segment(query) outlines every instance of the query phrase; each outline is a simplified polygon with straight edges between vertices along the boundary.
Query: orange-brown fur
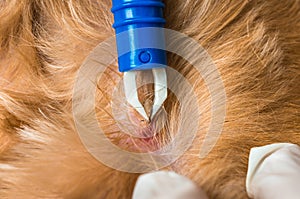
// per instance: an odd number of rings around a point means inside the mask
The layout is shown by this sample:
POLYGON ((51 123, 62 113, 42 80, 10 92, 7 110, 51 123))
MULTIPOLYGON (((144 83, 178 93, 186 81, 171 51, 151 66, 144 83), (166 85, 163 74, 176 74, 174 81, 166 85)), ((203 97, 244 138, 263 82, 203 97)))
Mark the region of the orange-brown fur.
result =
MULTIPOLYGON (((138 174, 120 172, 107 167, 96 160, 88 153, 78 138, 72 116, 72 90, 77 70, 90 51, 99 43, 114 34, 110 0, 65 0, 2 0, 0 4, 0 182, 0 198, 130 198, 138 174)), ((203 159, 198 158, 200 146, 210 121, 210 100, 208 91, 200 76, 195 76, 191 67, 182 59, 173 55, 168 55, 169 65, 184 74, 194 85, 202 112, 201 128, 191 148, 177 161, 167 168, 189 177, 206 190, 210 198, 223 199, 246 198, 245 181, 249 151, 251 147, 260 146, 276 142, 288 142, 300 144, 299 90, 300 48, 300 0, 272 0, 268 1, 252 0, 221 0, 165 0, 166 27, 184 33, 196 40, 208 51, 215 63, 223 80, 227 96, 226 121, 220 138, 211 153, 203 159)), ((166 103, 171 127, 176 123, 177 105, 169 99, 166 103)), ((106 75, 113 79, 121 78, 116 66, 111 66, 106 75)), ((101 111, 106 102, 99 98, 99 120, 101 120, 101 111)), ((173 132, 163 131, 167 135, 173 132)), ((163 137, 157 142, 163 142, 163 137)))

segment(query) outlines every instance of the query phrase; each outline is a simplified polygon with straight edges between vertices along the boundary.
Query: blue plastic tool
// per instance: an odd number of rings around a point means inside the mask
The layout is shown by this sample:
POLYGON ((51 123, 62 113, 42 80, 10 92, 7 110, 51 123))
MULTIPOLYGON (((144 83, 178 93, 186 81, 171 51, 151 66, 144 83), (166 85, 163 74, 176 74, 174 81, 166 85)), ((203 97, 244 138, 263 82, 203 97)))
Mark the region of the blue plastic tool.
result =
POLYGON ((160 0, 112 0, 113 4, 112 11, 114 15, 114 22, 113 27, 115 28, 117 45, 119 69, 120 72, 124 72, 124 85, 125 95, 128 102, 131 105, 147 120, 152 119, 158 111, 167 97, 167 80, 165 68, 167 63, 165 48, 165 37, 163 28, 166 21, 163 16, 164 3, 160 0), (146 113, 141 103, 139 102, 136 83, 136 70, 152 70, 154 78, 154 85, 155 95, 152 110, 149 117, 146 113))
POLYGON ((113 0, 112 12, 114 13, 114 22, 113 26, 115 30, 117 43, 119 70, 121 72, 126 72, 132 70, 143 70, 151 68, 166 66, 166 52, 162 49, 155 48, 158 44, 164 47, 164 37, 163 28, 166 21, 163 17, 163 11, 164 5, 161 0, 113 0), (150 27, 154 27, 161 28, 161 30, 146 29, 142 31, 134 31, 139 28, 147 28, 150 27), (121 48, 129 48, 130 52, 121 55, 121 48), (143 43, 149 47, 147 48, 138 49, 139 46, 143 46, 143 43), (126 31, 126 36, 118 34, 126 31))

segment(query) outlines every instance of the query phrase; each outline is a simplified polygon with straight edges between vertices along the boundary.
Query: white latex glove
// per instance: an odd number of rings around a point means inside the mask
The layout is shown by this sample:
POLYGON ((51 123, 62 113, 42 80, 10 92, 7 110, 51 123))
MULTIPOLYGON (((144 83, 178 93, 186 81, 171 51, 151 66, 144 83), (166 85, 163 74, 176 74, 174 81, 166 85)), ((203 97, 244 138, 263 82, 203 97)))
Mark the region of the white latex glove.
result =
POLYGON ((177 174, 173 172, 160 171, 158 172, 150 173, 141 175, 137 181, 134 191, 132 199, 208 199, 205 193, 199 188, 190 180, 187 178, 177 174))
POLYGON ((293 144, 289 144, 283 143, 281 144, 274 144, 256 148, 251 149, 249 160, 249 165, 246 184, 247 190, 249 197, 256 199, 300 199, 300 147, 293 144))

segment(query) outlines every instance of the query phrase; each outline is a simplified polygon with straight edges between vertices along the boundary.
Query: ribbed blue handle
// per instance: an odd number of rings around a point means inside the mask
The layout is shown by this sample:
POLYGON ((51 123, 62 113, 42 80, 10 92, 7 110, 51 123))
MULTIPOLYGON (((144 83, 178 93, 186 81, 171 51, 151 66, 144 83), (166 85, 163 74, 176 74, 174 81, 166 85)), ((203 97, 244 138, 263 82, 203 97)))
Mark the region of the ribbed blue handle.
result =
POLYGON ((132 70, 143 70, 156 67, 161 67, 161 65, 166 65, 166 53, 164 49, 165 41, 163 28, 166 20, 163 17, 163 11, 164 5, 161 0, 112 0, 113 4, 112 11, 114 15, 114 23, 113 27, 115 28, 118 53, 119 71, 124 72, 132 70), (128 49, 126 53, 124 54, 122 49, 128 49))

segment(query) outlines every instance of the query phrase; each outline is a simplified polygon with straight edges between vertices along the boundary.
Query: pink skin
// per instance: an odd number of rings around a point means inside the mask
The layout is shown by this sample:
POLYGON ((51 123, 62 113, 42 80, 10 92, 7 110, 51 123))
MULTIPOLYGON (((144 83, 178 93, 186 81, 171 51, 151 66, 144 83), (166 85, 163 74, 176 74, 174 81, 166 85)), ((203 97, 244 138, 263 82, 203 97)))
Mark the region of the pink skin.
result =
POLYGON ((130 107, 127 111, 128 121, 132 124, 128 124, 133 127, 134 131, 129 133, 132 135, 130 135, 123 133, 123 137, 118 144, 119 147, 124 148, 127 150, 135 152, 141 152, 154 151, 158 149, 158 148, 156 140, 155 142, 157 133, 156 130, 155 121, 150 121, 150 122, 146 120, 134 109, 130 107))

